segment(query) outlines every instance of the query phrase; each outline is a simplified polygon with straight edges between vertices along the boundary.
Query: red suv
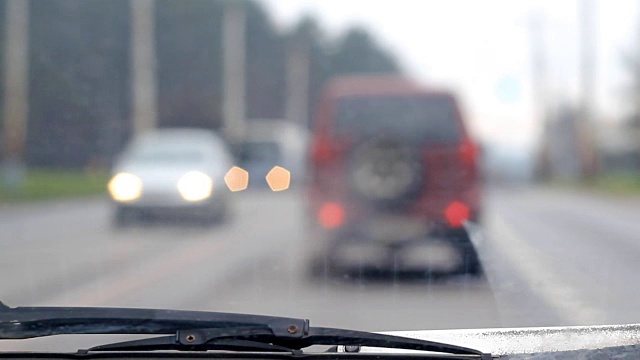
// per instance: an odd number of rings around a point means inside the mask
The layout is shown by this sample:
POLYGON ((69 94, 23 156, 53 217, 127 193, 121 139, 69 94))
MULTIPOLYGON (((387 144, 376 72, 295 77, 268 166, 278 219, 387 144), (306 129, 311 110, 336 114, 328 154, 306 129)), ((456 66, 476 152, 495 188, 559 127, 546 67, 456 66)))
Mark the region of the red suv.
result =
POLYGON ((478 217, 481 203, 477 147, 469 137, 455 96, 449 92, 425 88, 408 79, 384 76, 359 76, 334 79, 324 90, 319 101, 314 120, 310 170, 309 209, 314 230, 310 244, 314 257, 314 269, 332 272, 351 269, 355 265, 368 268, 464 273, 481 273, 481 268, 475 250, 463 225, 468 220, 474 220, 478 217))

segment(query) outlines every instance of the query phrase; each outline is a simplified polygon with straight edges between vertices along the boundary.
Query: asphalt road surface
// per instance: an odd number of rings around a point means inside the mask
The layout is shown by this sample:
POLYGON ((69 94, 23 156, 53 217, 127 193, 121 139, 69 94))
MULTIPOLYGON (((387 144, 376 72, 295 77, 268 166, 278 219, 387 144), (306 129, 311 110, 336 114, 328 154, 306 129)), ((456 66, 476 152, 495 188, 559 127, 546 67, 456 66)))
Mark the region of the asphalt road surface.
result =
MULTIPOLYGON (((640 290, 635 279, 640 271, 640 201, 539 189, 514 189, 489 190, 483 225, 472 224, 468 226, 485 267, 485 278, 462 277, 415 281, 404 279, 310 280, 306 277, 303 253, 305 242, 303 198, 295 191, 277 193, 251 192, 237 193, 233 219, 211 229, 187 225, 157 224, 115 231, 110 224, 111 207, 105 198, 7 206, 0 207, 0 299, 10 306, 120 306, 189 309, 265 314, 309 318, 313 325, 344 327, 364 330, 439 329, 604 324, 640 322, 640 290)), ((82 341, 55 340, 34 340, 27 346, 70 350, 81 347, 82 341)), ((4 342, 1 349, 24 348, 24 344, 4 342)))

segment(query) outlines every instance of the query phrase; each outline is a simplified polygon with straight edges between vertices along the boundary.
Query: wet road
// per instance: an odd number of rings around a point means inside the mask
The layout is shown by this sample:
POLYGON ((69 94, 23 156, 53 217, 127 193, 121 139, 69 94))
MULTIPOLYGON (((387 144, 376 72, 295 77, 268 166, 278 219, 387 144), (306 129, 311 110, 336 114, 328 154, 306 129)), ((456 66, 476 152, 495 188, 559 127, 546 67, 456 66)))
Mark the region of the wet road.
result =
POLYGON ((373 279, 340 282, 330 279, 311 281, 306 277, 303 254, 305 239, 302 197, 295 191, 282 193, 250 192, 237 194, 233 218, 225 224, 212 228, 164 225, 117 230, 110 226, 111 209, 106 199, 77 200, 42 204, 17 205, 0 208, 0 279, 1 299, 9 305, 122 306, 191 309, 254 313, 310 318, 313 324, 372 330, 471 328, 619 323, 640 322, 640 290, 633 284, 640 267, 640 223, 635 220, 640 210, 640 201, 604 198, 590 195, 535 189, 490 191, 483 225, 468 226, 487 270, 484 279, 462 277, 429 281, 377 281, 373 279))

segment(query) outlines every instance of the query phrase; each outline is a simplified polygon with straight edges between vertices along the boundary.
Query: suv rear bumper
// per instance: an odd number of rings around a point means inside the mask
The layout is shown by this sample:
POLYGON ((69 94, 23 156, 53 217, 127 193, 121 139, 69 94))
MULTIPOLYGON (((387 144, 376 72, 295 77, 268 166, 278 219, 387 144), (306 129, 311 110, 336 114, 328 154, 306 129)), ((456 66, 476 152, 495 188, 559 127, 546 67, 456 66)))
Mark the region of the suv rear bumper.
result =
POLYGON ((323 263, 327 268, 348 270, 353 269, 380 271, 424 272, 427 269, 433 273, 454 273, 464 265, 465 257, 473 246, 464 228, 451 228, 441 225, 436 225, 420 237, 377 239, 372 238, 357 229, 344 229, 332 232, 322 230, 313 237, 313 243, 308 245, 312 252, 311 257, 315 263, 323 263))

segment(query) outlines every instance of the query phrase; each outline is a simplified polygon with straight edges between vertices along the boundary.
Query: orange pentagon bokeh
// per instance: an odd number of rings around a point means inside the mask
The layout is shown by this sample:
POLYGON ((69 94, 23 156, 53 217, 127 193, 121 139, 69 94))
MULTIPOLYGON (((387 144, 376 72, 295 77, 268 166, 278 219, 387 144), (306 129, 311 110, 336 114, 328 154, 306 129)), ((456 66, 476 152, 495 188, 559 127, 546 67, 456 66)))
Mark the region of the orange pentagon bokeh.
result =
POLYGON ((265 178, 268 184, 272 191, 282 191, 287 190, 290 186, 290 178, 291 180, 290 172, 284 168, 279 166, 275 166, 268 173, 265 178))
POLYGON ((226 184, 230 191, 235 192, 244 190, 248 187, 249 179, 249 173, 245 170, 239 167, 234 166, 225 174, 224 180, 226 184))

